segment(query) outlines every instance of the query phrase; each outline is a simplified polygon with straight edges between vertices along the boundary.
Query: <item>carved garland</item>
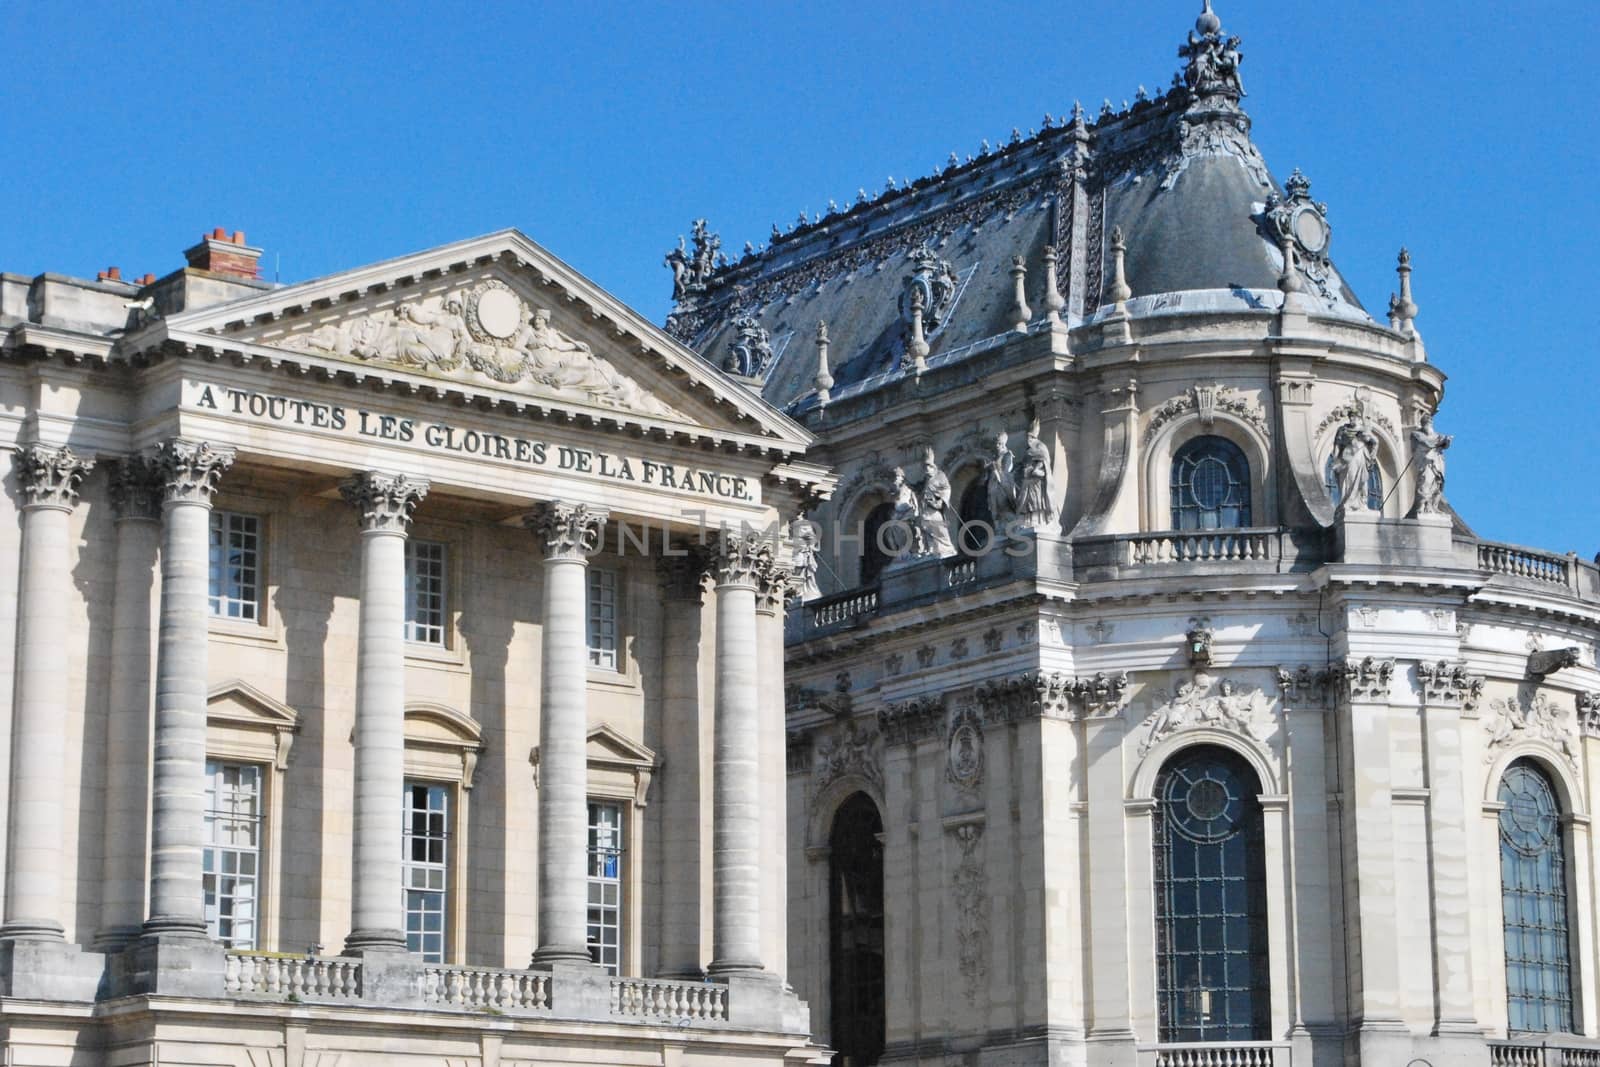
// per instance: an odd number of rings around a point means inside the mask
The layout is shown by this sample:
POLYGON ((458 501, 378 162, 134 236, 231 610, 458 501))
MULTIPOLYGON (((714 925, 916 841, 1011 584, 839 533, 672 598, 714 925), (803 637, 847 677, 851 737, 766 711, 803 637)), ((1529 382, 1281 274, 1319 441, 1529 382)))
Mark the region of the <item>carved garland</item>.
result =
POLYGON ((969 1003, 976 1005, 984 998, 989 936, 988 899, 983 846, 983 823, 975 821, 958 824, 953 830, 960 852, 960 859, 953 874, 953 886, 957 915, 956 927, 958 968, 969 1003))
POLYGON ((1148 444, 1163 425, 1191 412, 1198 413, 1202 425, 1209 429, 1214 423, 1217 412, 1226 412, 1250 424, 1264 436, 1270 436, 1265 415, 1260 406, 1236 394, 1235 387, 1211 383, 1192 386, 1187 392, 1171 399, 1154 409, 1143 436, 1143 443, 1148 444))

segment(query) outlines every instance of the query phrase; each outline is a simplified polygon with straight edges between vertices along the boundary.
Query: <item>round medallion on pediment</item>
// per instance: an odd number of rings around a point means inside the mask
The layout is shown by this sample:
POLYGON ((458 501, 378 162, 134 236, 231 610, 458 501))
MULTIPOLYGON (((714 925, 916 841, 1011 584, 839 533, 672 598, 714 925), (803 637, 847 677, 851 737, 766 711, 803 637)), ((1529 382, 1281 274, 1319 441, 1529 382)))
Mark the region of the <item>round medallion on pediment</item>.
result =
POLYGON ((479 341, 493 344, 504 343, 515 335, 524 320, 524 308, 521 299, 507 285, 497 280, 488 280, 475 287, 468 296, 466 315, 469 332, 479 341))

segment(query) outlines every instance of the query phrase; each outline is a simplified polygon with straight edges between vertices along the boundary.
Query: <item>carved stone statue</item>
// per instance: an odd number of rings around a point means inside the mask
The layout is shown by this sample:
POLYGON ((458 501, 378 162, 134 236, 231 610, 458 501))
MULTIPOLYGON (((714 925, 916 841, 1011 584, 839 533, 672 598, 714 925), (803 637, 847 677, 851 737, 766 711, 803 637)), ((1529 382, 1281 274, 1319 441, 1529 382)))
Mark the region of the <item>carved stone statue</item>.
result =
POLYGON ((791 524, 791 552, 792 556, 791 583, 794 598, 803 603, 821 596, 817 578, 819 566, 818 549, 818 535, 816 525, 808 520, 800 519, 791 524))
POLYGON ((1002 430, 993 438, 994 452, 982 460, 986 475, 987 504, 991 521, 998 526, 1015 514, 1016 494, 1012 473, 1014 464, 1014 457, 1008 445, 1008 435, 1002 430))
POLYGON ((687 294, 690 281, 690 259, 685 245, 684 238, 680 235, 677 247, 668 252, 664 259, 664 263, 673 273, 673 291, 672 298, 675 303, 682 301, 687 294))
POLYGON ((938 468, 932 447, 925 449, 924 460, 924 478, 919 495, 919 521, 923 554, 944 557, 953 556, 956 551, 949 530, 946 516, 951 494, 951 484, 947 476, 938 468))
POLYGON ((1210 0, 1205 0, 1203 12, 1196 21, 1195 29, 1189 33, 1187 43, 1179 48, 1179 56, 1187 60, 1184 76, 1185 83, 1196 98, 1219 97, 1226 101, 1236 102, 1244 96, 1239 70, 1243 58, 1239 47, 1241 42, 1237 36, 1224 37, 1220 20, 1211 9, 1210 0))
POLYGON ((1377 461, 1378 439, 1364 413, 1353 409, 1335 434, 1334 449, 1334 472, 1340 495, 1339 513, 1369 511, 1368 488, 1370 475, 1377 461))
POLYGON ((774 359, 774 353, 768 332, 750 312, 741 312, 733 318, 732 324, 736 335, 729 348, 729 352, 724 364, 725 371, 745 376, 760 376, 774 359))
POLYGON ((683 237, 679 237, 678 246, 667 253, 663 262, 673 273, 673 299, 675 304, 693 303, 696 297, 703 292, 706 284, 716 269, 727 264, 726 257, 721 254, 721 236, 709 231, 707 222, 704 218, 694 220, 691 231, 693 243, 692 253, 686 246, 683 237))
POLYGON ((918 496, 907 482, 903 468, 896 467, 892 470, 890 490, 894 508, 892 517, 899 543, 894 546, 896 560, 901 561, 924 555, 918 496))
POLYGON ((1418 427, 1412 430, 1410 435, 1413 448, 1413 459, 1416 469, 1416 486, 1414 502, 1410 514, 1414 516, 1445 513, 1443 490, 1445 471, 1444 451, 1450 447, 1454 436, 1435 433, 1433 426, 1432 414, 1423 414, 1418 427))
POLYGON ((1015 510, 1019 525, 1028 528, 1040 529, 1048 527, 1055 517, 1050 498, 1051 463, 1048 449, 1039 437, 1040 426, 1037 419, 1030 424, 1027 432, 1023 461, 1018 477, 1015 510))
POLYGON ((952 264, 941 259, 926 246, 921 246, 910 254, 912 273, 906 281, 906 288, 901 301, 902 315, 909 320, 914 305, 913 290, 920 296, 923 334, 930 335, 943 325, 953 307, 958 286, 958 277, 952 264))

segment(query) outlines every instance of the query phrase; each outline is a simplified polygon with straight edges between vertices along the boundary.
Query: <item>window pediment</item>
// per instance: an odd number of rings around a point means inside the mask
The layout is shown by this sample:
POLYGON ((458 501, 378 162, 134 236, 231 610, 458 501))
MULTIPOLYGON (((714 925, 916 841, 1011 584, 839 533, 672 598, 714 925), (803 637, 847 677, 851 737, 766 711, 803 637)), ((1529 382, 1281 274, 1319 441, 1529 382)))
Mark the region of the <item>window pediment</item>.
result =
POLYGON ((208 749, 215 755, 269 764, 281 771, 286 769, 295 734, 299 731, 299 715, 291 707, 239 679, 215 686, 208 695, 207 704, 208 749))

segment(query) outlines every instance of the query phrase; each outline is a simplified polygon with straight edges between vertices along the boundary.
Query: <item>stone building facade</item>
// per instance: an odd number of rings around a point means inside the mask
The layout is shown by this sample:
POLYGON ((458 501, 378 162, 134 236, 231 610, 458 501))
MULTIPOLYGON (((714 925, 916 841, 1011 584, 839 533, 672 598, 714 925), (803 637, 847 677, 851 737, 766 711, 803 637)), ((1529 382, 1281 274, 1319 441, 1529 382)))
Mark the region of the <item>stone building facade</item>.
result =
POLYGON ((812 457, 840 479, 799 540, 803 601, 788 614, 789 974, 840 1063, 1227 1065, 1580 1064, 1600 1062, 1600 969, 1590 808, 1600 779, 1600 569, 1577 557, 1481 540, 1446 502, 1446 437, 1434 429, 1446 378, 1425 349, 1405 251, 1386 316, 1369 315, 1328 256, 1334 228, 1298 170, 1279 183, 1250 140, 1239 48, 1208 4, 1184 43, 1173 87, 1118 111, 1076 112, 919 179, 800 222, 728 264, 706 225, 670 256, 678 302, 668 327, 816 434, 812 457))
POLYGON ((781 670, 787 554, 759 535, 830 483, 804 456, 810 434, 514 230, 284 288, 255 280, 256 249, 219 230, 188 250, 189 266, 161 279, 0 276, 0 437, 9 455, 0 519, 0 644, 0 796, 8 797, 0 929, 0 1044, 6 1064, 276 1064, 786 1063, 815 1060, 806 1008, 785 985, 784 868, 763 855, 784 834, 781 670))

